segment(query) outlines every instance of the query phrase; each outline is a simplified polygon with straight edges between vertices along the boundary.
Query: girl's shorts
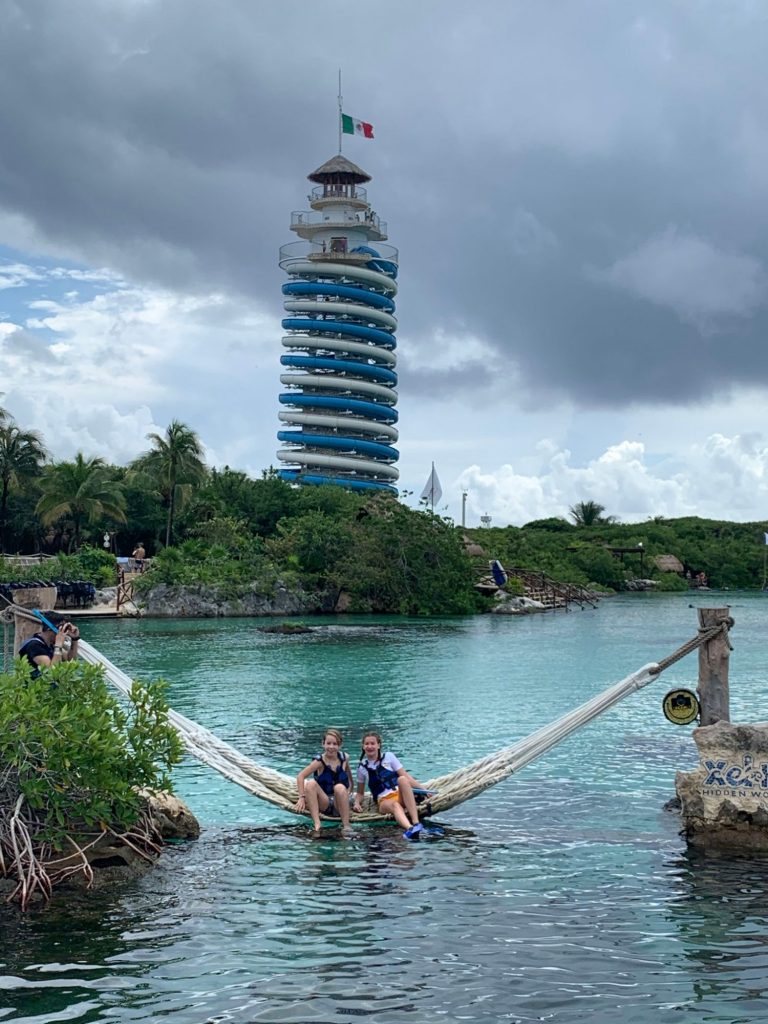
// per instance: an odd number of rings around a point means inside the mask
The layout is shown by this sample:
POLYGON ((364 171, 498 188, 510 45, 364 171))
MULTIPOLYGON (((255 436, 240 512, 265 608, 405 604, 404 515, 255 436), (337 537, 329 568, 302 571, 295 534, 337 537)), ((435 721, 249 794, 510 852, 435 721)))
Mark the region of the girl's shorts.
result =
MULTIPOLYGON (((340 817, 339 812, 335 804, 335 795, 328 796, 329 802, 328 807, 322 813, 327 816, 336 817, 340 817)), ((351 797, 347 797, 346 800, 351 800, 351 797)))

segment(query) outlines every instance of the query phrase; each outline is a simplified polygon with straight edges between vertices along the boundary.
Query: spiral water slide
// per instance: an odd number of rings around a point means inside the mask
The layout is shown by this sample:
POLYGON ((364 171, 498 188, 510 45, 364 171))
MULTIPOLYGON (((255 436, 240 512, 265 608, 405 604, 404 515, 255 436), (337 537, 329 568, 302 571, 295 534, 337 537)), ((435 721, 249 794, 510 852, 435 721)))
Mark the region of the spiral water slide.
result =
POLYGON ((288 429, 278 431, 278 439, 285 445, 276 454, 285 467, 279 472, 282 479, 310 484, 337 483, 354 490, 381 490, 396 493, 398 451, 392 444, 397 441, 396 342, 395 302, 397 265, 366 245, 352 251, 367 262, 291 259, 282 264, 291 278, 283 287, 285 310, 282 365, 287 369, 279 380, 290 389, 279 396, 281 421, 288 429))

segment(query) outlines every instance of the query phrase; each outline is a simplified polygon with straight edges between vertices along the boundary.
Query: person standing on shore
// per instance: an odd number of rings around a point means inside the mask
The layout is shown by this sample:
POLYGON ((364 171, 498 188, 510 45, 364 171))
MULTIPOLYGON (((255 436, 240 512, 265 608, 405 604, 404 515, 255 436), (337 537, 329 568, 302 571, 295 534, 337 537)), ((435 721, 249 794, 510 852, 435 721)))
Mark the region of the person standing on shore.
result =
POLYGON ((132 557, 134 560, 135 569, 139 572, 143 572, 144 562, 146 558, 146 551, 142 541, 138 541, 137 544, 132 553, 132 557))

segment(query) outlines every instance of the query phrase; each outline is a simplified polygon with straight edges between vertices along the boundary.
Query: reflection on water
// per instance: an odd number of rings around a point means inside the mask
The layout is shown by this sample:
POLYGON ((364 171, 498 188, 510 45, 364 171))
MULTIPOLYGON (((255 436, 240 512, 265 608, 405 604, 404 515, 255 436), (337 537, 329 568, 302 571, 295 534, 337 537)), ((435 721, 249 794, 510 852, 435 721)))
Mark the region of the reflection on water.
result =
MULTIPOLYGON (((558 1024, 686 1024, 690 1021, 751 1022, 764 1017, 768 910, 768 858, 711 857, 687 850, 677 833, 677 819, 660 808, 672 792, 674 771, 693 762, 690 731, 666 725, 660 711, 664 691, 695 679, 695 660, 676 666, 661 686, 627 701, 513 779, 445 815, 445 838, 409 845, 392 826, 361 827, 346 841, 331 827, 314 840, 304 822, 260 804, 203 767, 185 762, 177 787, 205 823, 201 841, 170 849, 151 876, 104 892, 81 894, 23 918, 9 908, 0 915, 0 1021, 167 1021, 179 1024, 226 1021, 334 1022, 362 1016, 381 1021, 554 1021, 558 1024)), ((503 621, 480 619, 425 623, 320 624, 318 631, 300 637, 258 633, 251 622, 93 624, 88 633, 121 666, 171 679, 171 702, 266 763, 295 772, 317 750, 318 733, 330 718, 348 733, 352 755, 367 723, 381 724, 393 749, 419 774, 436 774, 524 735, 642 663, 669 652, 696 627, 681 599, 607 602, 598 612, 503 621)), ((740 597, 731 680, 735 705, 749 710, 763 669, 760 635, 768 602, 740 597)))

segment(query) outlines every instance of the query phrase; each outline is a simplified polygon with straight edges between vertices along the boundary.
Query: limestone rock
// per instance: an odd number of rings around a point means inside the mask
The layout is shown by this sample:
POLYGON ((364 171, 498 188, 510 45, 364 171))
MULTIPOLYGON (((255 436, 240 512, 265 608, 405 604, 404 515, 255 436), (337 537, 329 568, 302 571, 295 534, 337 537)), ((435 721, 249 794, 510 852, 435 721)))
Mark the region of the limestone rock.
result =
POLYGON ((497 603, 491 610, 493 614, 521 615, 546 610, 546 606, 542 603, 533 599, 522 596, 516 596, 500 592, 496 597, 497 603))
POLYGON ((258 627, 259 632, 274 634, 289 635, 299 635, 308 634, 314 631, 313 628, 305 625, 288 623, 258 627))
POLYGON ((693 737, 699 751, 700 765, 692 772, 678 772, 676 776, 676 791, 680 801, 685 835, 690 843, 701 846, 733 848, 748 850, 768 850, 768 723, 741 725, 720 722, 694 730, 693 737))
POLYGON ((639 592, 654 590, 658 585, 658 581, 647 579, 638 579, 627 580, 625 584, 624 589, 628 591, 639 592))
POLYGON ((157 831, 164 840, 193 839, 199 838, 200 832, 200 826, 198 820, 184 802, 176 796, 164 791, 144 790, 141 795, 146 798, 148 812, 157 831))
POLYGON ((236 598, 211 586, 173 586, 165 584, 158 584, 145 591, 136 598, 142 614, 151 617, 221 617, 244 616, 275 616, 308 614, 333 609, 324 607, 324 596, 310 595, 296 589, 290 589, 278 580, 270 594, 265 593, 255 582, 236 598))

